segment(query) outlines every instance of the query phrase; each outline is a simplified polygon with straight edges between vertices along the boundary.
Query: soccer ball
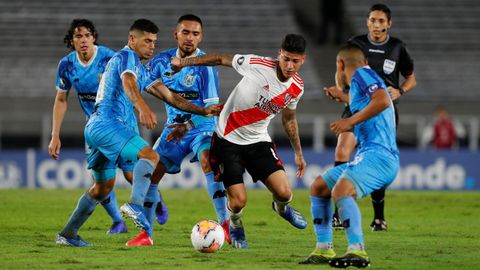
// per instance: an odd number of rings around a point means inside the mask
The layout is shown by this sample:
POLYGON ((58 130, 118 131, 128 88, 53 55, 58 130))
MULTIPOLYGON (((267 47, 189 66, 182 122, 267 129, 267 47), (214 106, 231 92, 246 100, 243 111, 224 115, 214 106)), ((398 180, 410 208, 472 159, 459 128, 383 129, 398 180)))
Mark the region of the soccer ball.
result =
POLYGON ((194 225, 192 230, 191 237, 191 241, 194 248, 198 251, 204 253, 212 253, 217 251, 223 246, 224 240, 224 231, 220 224, 214 221, 210 220, 203 220, 194 225))

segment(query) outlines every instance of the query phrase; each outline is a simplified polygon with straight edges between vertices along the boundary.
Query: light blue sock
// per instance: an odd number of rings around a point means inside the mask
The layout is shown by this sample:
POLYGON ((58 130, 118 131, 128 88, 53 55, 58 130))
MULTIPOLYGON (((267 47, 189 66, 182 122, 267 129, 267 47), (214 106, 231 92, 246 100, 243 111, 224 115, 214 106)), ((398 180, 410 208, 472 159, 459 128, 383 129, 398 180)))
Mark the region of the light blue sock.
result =
POLYGON ((118 203, 117 205, 116 195, 113 189, 107 196, 107 198, 106 198, 100 202, 108 214, 111 218, 113 223, 119 222, 123 222, 123 218, 119 210, 118 203))
POLYGON ((67 223, 61 232, 62 235, 71 238, 76 237, 79 229, 86 221, 93 212, 97 204, 97 201, 91 197, 88 192, 88 191, 82 195, 79 200, 77 206, 70 217, 67 223))
POLYGON ((151 238, 152 236, 153 238, 153 227, 155 215, 155 210, 159 201, 159 199, 158 184, 150 184, 147 193, 145 197, 144 208, 144 213, 147 219, 151 226, 148 232, 151 238))
POLYGON ((318 197, 312 195, 310 196, 311 204, 311 211, 314 227, 315 232, 317 240, 317 243, 332 243, 333 241, 332 223, 333 211, 331 199, 327 199, 318 197))
POLYGON ((139 205, 143 206, 145 199, 146 194, 148 189, 150 185, 150 178, 154 170, 154 167, 151 161, 147 159, 139 159, 135 165, 133 172, 133 182, 131 195, 130 202, 139 205))
POLYGON ((360 244, 362 247, 364 242, 361 224, 361 216, 360 211, 356 202, 351 196, 346 196, 341 198, 336 202, 339 212, 339 217, 342 222, 345 229, 345 232, 347 236, 349 245, 360 244))
POLYGON ((226 191, 222 182, 215 182, 214 177, 214 172, 209 172, 204 174, 207 182, 207 187, 208 193, 213 203, 217 216, 219 223, 222 224, 228 219, 228 214, 226 206, 226 202, 227 200, 226 195, 226 191))

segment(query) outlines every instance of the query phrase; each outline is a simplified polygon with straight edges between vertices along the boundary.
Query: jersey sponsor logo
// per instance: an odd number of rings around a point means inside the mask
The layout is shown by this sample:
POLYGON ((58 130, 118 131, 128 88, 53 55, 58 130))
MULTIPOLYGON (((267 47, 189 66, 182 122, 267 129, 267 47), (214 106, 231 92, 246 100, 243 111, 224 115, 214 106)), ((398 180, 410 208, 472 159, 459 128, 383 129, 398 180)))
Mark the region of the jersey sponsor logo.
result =
POLYGON ((392 60, 388 59, 385 59, 384 63, 383 68, 384 73, 387 75, 391 74, 394 70, 396 65, 396 62, 392 60))
POLYGON ((374 93, 377 89, 378 91, 379 87, 378 84, 375 83, 368 87, 368 90, 370 93, 374 93))
POLYGON ((255 105, 255 106, 264 112, 270 115, 273 114, 277 114, 282 108, 281 106, 262 96, 260 96, 259 100, 255 105))
POLYGON ((181 91, 170 89, 170 91, 175 93, 184 98, 188 100, 197 100, 199 97, 199 92, 193 91, 181 91))
POLYGON ((242 65, 244 62, 245 58, 246 57, 242 56, 238 58, 237 61, 238 65, 242 65))
POLYGON ((184 85, 188 87, 194 86, 193 85, 195 81, 196 76, 194 75, 187 75, 186 77, 185 75, 184 81, 184 85))
POLYGON ((96 93, 78 93, 78 98, 82 101, 90 102, 94 102, 96 98, 96 93))

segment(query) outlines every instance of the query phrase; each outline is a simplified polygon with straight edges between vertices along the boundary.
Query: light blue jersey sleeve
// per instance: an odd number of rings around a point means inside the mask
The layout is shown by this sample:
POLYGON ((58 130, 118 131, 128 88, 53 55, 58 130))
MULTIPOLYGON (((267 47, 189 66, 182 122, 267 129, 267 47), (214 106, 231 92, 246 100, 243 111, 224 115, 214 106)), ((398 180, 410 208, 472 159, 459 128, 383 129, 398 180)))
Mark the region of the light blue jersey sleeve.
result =
POLYGON ((133 51, 129 50, 122 50, 120 54, 120 59, 121 59, 117 67, 118 69, 118 73, 121 79, 124 73, 130 73, 134 75, 137 80, 137 76, 138 70, 136 70, 136 66, 139 64, 138 59, 133 51))
POLYGON ((69 72, 68 71, 72 66, 71 62, 65 57, 60 61, 57 69, 56 80, 56 89, 59 91, 69 91, 72 87, 72 83, 69 76, 68 77, 69 72))
POLYGON ((365 96, 371 97, 373 94, 379 90, 383 89, 385 91, 386 89, 385 85, 371 74, 372 73, 367 72, 371 69, 358 69, 357 72, 356 76, 361 77, 358 79, 360 95, 367 95, 365 96))
POLYGON ((164 64, 165 60, 164 58, 161 54, 156 56, 145 65, 147 73, 146 79, 145 82, 145 89, 149 88, 157 82, 162 82, 162 74, 165 72, 163 66, 164 68, 164 64))

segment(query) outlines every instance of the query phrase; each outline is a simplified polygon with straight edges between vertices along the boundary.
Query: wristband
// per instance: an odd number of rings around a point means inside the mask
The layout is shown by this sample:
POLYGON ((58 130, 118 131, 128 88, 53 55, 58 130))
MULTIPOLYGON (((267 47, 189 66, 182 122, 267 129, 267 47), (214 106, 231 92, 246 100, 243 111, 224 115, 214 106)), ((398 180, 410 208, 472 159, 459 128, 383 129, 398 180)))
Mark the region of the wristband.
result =
POLYGON ((405 90, 401 87, 398 88, 400 95, 404 95, 405 94, 405 90))

